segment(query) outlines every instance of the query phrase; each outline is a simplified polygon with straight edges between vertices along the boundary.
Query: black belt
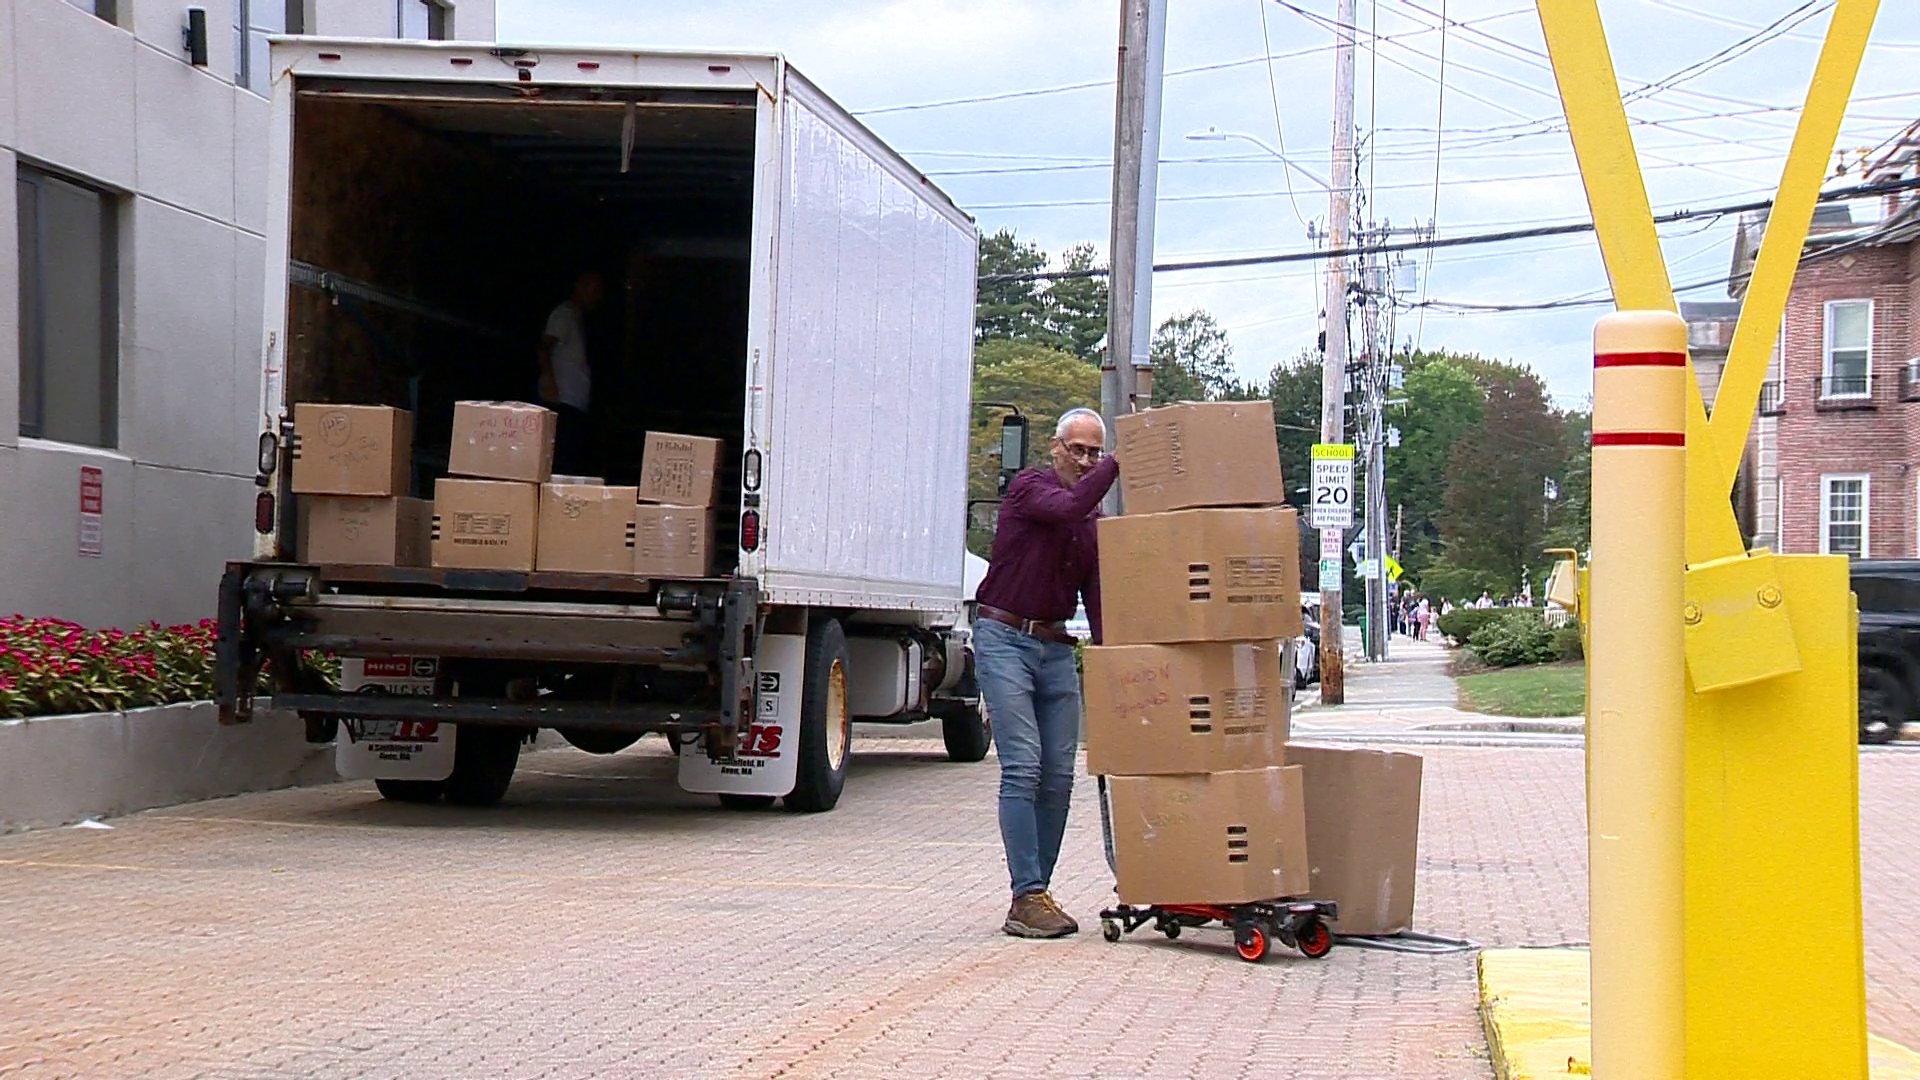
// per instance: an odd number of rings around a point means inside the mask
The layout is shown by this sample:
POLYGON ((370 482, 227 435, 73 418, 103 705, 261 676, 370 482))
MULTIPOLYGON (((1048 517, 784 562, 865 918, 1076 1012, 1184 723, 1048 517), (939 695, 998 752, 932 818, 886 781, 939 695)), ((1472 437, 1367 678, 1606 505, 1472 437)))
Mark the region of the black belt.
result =
POLYGON ((1071 645, 1078 644, 1078 640, 1066 631, 1064 622, 1028 619, 1003 610, 982 604, 977 608, 980 616, 1014 628, 1025 634, 1054 643, 1071 645))

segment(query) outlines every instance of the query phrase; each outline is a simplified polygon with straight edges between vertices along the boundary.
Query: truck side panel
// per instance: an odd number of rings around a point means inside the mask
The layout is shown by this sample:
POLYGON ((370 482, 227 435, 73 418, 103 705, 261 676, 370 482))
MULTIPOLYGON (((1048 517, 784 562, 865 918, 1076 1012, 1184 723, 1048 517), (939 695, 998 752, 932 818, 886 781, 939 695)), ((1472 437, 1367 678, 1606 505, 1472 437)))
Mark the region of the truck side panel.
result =
POLYGON ((969 221, 809 85, 790 73, 781 108, 785 195, 778 242, 774 358, 769 373, 770 427, 764 588, 771 603, 951 612, 959 603, 964 545, 976 235, 969 221))

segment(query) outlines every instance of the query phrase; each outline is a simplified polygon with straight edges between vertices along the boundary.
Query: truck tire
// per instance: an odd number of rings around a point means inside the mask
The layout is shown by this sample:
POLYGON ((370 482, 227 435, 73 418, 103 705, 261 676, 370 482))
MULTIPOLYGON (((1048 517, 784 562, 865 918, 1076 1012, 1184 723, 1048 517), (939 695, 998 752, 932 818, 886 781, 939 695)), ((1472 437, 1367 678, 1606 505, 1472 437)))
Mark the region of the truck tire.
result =
POLYGON ((983 760, 991 747, 991 730, 981 703, 972 706, 956 705, 941 716, 944 742, 949 760, 956 763, 974 763, 983 760))
POLYGON ((557 729, 562 738, 575 748, 591 754, 608 755, 617 753, 634 744, 641 736, 637 733, 590 730, 557 729))
POLYGON ((472 725, 458 725, 454 769, 443 783, 446 800, 456 805, 472 807, 489 807, 495 805, 504 797, 516 769, 523 733, 518 728, 472 725))
POLYGON ((1859 741, 1863 744, 1885 744, 1897 738, 1911 710, 1911 701, 1899 679, 1891 672, 1879 667, 1863 666, 1859 669, 1859 741))
POLYGON ((824 617, 811 624, 807 639, 795 787, 784 799, 787 810, 813 814, 833 809, 842 793, 852 732, 847 683, 848 653, 844 632, 838 620, 824 617))
POLYGON ((443 792, 444 781, 393 779, 376 779, 375 784, 382 798, 388 801, 419 804, 437 803, 443 792))

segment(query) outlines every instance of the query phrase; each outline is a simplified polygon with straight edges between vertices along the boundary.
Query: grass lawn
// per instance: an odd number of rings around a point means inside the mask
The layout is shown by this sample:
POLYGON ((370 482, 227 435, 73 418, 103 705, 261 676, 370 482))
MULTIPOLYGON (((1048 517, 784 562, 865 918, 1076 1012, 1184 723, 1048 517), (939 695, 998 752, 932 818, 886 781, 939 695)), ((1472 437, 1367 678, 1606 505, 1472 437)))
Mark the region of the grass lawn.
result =
POLYGON ((1583 714, 1586 679, 1584 665, 1580 663, 1554 663, 1488 671, 1457 678, 1459 708, 1491 715, 1528 718, 1577 716, 1583 714))

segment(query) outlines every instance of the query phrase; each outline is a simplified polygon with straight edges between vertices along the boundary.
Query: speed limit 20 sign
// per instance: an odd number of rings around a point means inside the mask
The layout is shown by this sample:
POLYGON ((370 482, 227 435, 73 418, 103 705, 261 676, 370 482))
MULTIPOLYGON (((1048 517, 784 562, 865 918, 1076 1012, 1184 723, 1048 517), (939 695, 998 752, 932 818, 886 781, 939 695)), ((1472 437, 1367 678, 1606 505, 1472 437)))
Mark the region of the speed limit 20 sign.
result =
POLYGON ((1345 529, 1353 526, 1354 478, 1354 447, 1350 444, 1316 444, 1311 448, 1312 482, 1309 524, 1315 529, 1345 529))

